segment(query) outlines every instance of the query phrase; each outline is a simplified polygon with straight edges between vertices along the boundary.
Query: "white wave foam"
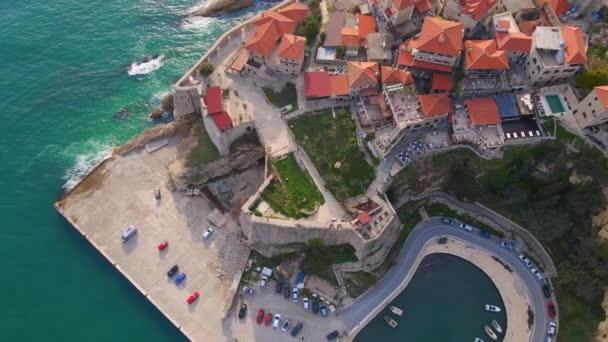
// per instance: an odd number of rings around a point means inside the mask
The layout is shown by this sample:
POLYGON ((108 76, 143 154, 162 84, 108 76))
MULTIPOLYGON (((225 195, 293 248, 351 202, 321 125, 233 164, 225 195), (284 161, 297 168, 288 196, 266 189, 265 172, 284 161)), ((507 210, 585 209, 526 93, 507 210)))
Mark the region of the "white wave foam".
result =
POLYGON ((130 76, 137 75, 147 74, 155 71, 159 69, 164 65, 164 55, 159 55, 158 57, 149 61, 141 63, 142 62, 133 62, 129 68, 128 73, 130 76))
POLYGON ((191 16, 183 20, 182 27, 183 29, 191 31, 201 31, 206 29, 210 27, 212 23, 213 23, 218 19, 211 17, 191 16))
POLYGON ((67 170, 63 178, 66 181, 62 187, 64 191, 68 191, 75 187, 81 180, 85 176, 102 161, 111 156, 111 146, 107 144, 94 143, 84 144, 93 148, 92 152, 77 155, 75 163, 72 167, 67 170))

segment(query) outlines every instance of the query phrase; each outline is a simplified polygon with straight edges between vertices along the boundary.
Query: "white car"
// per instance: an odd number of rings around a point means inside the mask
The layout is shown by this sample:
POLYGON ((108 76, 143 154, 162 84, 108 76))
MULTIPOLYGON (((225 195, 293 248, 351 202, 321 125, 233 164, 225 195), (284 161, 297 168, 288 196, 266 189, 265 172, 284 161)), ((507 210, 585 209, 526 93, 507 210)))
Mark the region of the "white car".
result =
POLYGON ((525 255, 521 254, 518 256, 520 260, 522 260, 527 267, 532 267, 532 263, 531 262, 525 255))
POLYGON ((278 328, 279 326, 281 316, 278 314, 277 313, 274 317, 274 320, 272 326, 274 328, 278 328))
POLYGON ((268 277, 266 275, 262 275, 261 279, 260 280, 259 286, 261 287, 265 287, 268 280, 268 277))
POLYGON ((204 240, 208 240, 211 236, 213 234, 213 230, 210 226, 203 234, 202 237, 204 240))
POLYGON ((294 287, 292 290, 292 299, 294 303, 297 303, 298 301, 298 289, 294 287))
POLYGON ((302 302, 303 300, 303 304, 304 310, 309 310, 309 299, 307 297, 303 297, 302 302))
POLYGON ((551 336, 555 335, 557 326, 555 322, 550 322, 548 326, 548 329, 547 334, 551 336))
POLYGON ((473 230, 471 226, 467 224, 463 223, 462 223, 458 226, 462 229, 466 230, 470 232, 473 230))
POLYGON ((538 280, 542 280, 543 278, 542 274, 535 268, 533 266, 530 270, 537 278, 538 280))

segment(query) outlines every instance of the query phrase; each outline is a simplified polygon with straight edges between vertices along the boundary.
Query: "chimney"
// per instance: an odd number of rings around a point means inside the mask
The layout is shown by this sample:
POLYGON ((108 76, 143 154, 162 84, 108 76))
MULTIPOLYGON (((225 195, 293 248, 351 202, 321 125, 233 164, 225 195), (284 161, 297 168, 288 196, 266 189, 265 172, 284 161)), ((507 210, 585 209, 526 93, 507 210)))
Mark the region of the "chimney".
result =
POLYGON ((444 44, 445 42, 445 33, 443 32, 442 31, 439 35, 438 39, 439 43, 444 44))

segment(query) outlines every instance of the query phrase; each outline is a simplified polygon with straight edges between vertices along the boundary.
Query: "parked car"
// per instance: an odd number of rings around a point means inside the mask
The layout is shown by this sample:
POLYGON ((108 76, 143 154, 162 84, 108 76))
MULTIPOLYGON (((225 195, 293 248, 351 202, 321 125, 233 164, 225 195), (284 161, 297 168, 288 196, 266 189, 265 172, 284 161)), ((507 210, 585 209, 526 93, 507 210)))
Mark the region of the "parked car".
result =
POLYGON ((319 305, 318 301, 314 300, 313 299, 312 306, 312 311, 314 314, 318 314, 319 310, 319 305))
POLYGON ((536 268, 532 267, 530 270, 536 277, 537 279, 542 281, 543 277, 542 275, 536 268))
POLYGON ((253 289, 249 287, 245 286, 244 288, 243 286, 243 293, 250 295, 254 295, 255 293, 253 289))
POLYGON ((175 284, 178 285, 182 283, 185 279, 186 278, 186 274, 182 272, 175 278, 175 284))
POLYGON ((157 246, 157 247, 159 251, 163 251, 168 245, 169 244, 167 240, 166 240, 162 242, 157 246))
POLYGON ((277 281, 275 288, 276 293, 280 294, 282 293, 283 283, 279 281, 277 281))
POLYGON ((491 234, 487 231, 483 230, 480 230, 480 236, 484 238, 488 238, 487 239, 491 238, 491 234))
POLYGON ((199 298, 199 293, 198 291, 194 291, 192 295, 188 297, 187 302, 189 304, 191 304, 199 298))
POLYGON ((134 225, 129 225, 123 232, 121 235, 123 242, 126 242, 137 233, 137 230, 134 225))
POLYGON ((532 267, 532 264, 530 260, 525 255, 521 254, 518 256, 521 261, 528 267, 532 267))
POLYGON ((267 313, 265 319, 264 324, 267 328, 268 327, 271 325, 273 317, 272 313, 268 312, 270 313, 267 313))
POLYGON ((298 322, 292 330, 291 332, 291 336, 294 337, 295 337, 299 334, 303 327, 303 323, 299 322, 298 322))
POLYGON ((299 302, 298 301, 298 290, 295 286, 292 290, 292 301, 295 303, 299 302))
POLYGON ((303 300, 303 304, 304 310, 309 310, 309 299, 307 297, 303 297, 302 302, 303 300))
POLYGON ((506 241, 502 241, 500 244, 501 247, 507 250, 511 251, 513 250, 513 246, 512 243, 506 241))
POLYGON ((556 312, 554 304, 551 302, 547 304, 548 313, 551 319, 556 317, 556 312))
POLYGON ((458 226, 462 229, 466 230, 470 232, 474 230, 473 229, 470 225, 463 223, 462 223, 458 226))
POLYGON ((265 313, 263 309, 259 309, 257 315, 256 322, 258 325, 263 323, 262 322, 264 321, 264 317, 265 313))
POLYGON ((274 319, 272 325, 273 328, 278 328, 279 326, 281 316, 278 314, 277 313, 274 317, 274 319))
POLYGON ((287 332, 291 326, 291 321, 287 319, 284 322, 284 323, 281 329, 283 332, 287 332))
POLYGON ((208 240, 210 238, 214 231, 213 230, 210 226, 202 235, 202 237, 204 240, 208 240))
POLYGON ((543 293, 546 298, 550 298, 551 294, 551 292, 549 286, 547 284, 543 284, 542 287, 543 293))
POLYGON ((551 336, 555 335, 557 326, 555 322, 551 321, 548 326, 547 334, 551 336))
POLYGON ((291 288, 289 283, 285 283, 283 286, 283 294, 285 299, 289 299, 291 294, 291 288))
POLYGON ((168 270, 167 275, 170 278, 175 275, 176 271, 177 273, 179 269, 178 265, 174 265, 168 270))
POLYGON ((327 340, 330 341, 334 340, 335 339, 339 336, 339 332, 336 330, 334 330, 334 331, 327 335, 327 340))
POLYGON ((239 310, 238 317, 239 319, 243 319, 246 315, 247 309, 247 305, 243 303, 243 305, 242 303, 239 310))
POLYGON ((451 219, 447 218, 442 218, 442 223, 447 224, 452 224, 453 221, 451 219))
POLYGON ((325 305, 321 305, 320 308, 320 312, 322 317, 327 317, 328 313, 327 311, 327 307, 325 305))
POLYGON ((268 277, 266 275, 262 275, 260 279, 259 286, 261 287, 265 287, 268 280, 268 277))

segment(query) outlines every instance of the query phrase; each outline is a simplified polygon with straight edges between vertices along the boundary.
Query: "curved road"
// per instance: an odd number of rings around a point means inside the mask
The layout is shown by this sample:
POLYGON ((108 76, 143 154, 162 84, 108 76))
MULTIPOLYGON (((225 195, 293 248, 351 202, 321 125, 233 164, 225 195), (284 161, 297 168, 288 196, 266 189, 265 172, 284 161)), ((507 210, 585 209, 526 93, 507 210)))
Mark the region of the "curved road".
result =
POLYGON ((553 298, 547 299, 543 295, 541 284, 525 265, 519 260, 517 251, 508 251, 498 245, 500 241, 494 237, 490 239, 482 238, 477 228, 471 233, 457 227, 458 221, 453 220, 453 225, 442 223, 441 218, 431 218, 420 222, 410 234, 399 255, 399 260, 374 288, 368 291, 352 304, 342 311, 341 316, 346 327, 350 332, 358 326, 371 312, 375 315, 383 309, 386 304, 382 302, 387 299, 393 300, 399 293, 392 294, 400 286, 410 271, 415 272, 419 262, 418 257, 427 242, 446 236, 452 237, 474 245, 478 248, 498 257, 510 265, 524 283, 527 288, 531 308, 534 313, 534 322, 531 333, 531 342, 545 341, 547 327, 550 320, 546 309, 547 303, 553 298))

